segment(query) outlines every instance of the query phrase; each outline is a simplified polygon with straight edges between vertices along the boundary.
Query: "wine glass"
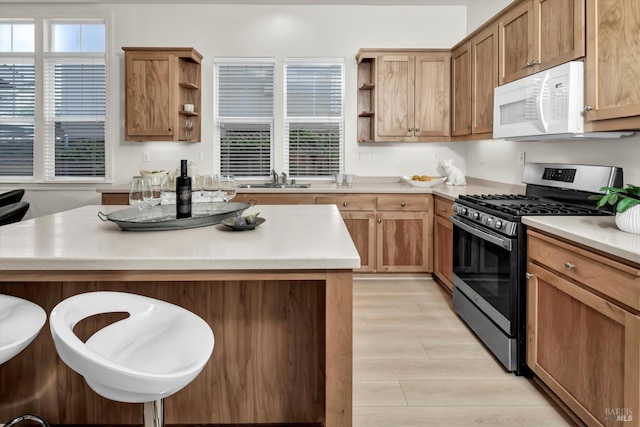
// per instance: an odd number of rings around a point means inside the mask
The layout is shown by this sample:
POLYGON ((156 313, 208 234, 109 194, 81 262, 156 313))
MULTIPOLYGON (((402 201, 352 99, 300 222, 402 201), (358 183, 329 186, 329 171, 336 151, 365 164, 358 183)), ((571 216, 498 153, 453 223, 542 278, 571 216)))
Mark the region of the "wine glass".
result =
POLYGON ((162 198, 162 188, 161 181, 157 179, 153 178, 148 178, 144 180, 143 198, 146 203, 151 207, 153 213, 153 206, 160 205, 162 198))
POLYGON ((236 181, 234 175, 222 175, 220 178, 220 193, 222 198, 224 202, 228 202, 235 197, 237 190, 236 181))
POLYGON ((144 182, 143 178, 139 177, 134 177, 131 184, 129 195, 129 204, 137 208, 140 213, 140 218, 142 215, 142 211, 147 204, 147 202, 144 197, 144 182))
POLYGON ((220 180, 216 174, 209 175, 202 175, 202 191, 203 195, 210 203, 210 208, 213 213, 213 200, 217 197, 220 190, 220 180))

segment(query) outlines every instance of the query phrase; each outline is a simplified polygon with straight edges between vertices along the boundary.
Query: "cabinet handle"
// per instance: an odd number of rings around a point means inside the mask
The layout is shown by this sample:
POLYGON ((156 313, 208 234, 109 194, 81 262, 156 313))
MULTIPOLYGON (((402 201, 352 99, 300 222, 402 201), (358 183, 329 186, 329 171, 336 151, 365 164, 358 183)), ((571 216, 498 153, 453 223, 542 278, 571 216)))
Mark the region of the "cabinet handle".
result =
POLYGON ((348 205, 348 203, 347 202, 343 202, 343 207, 347 207, 348 205))
POLYGON ((526 272, 525 275, 526 279, 531 279, 533 276, 534 275, 528 272, 526 272))
POLYGON ((420 132, 420 128, 415 128, 416 133, 417 132, 420 132))
POLYGON ((471 128, 471 125, 470 124, 466 124, 465 127, 467 129, 471 128))
POLYGON ((170 127, 169 126, 168 131, 173 131, 173 129, 174 128, 170 127))
POLYGON ((446 207, 442 207, 441 210, 443 212, 447 212, 448 209, 446 207))
POLYGON ((382 223, 382 219, 378 219, 377 222, 377 223, 381 224, 379 223, 382 223))
POLYGON ((406 203, 405 202, 401 202, 401 207, 405 207, 406 205, 406 203))
POLYGON ((565 264, 564 264, 566 269, 569 270, 574 269, 576 266, 573 264, 569 262, 565 262, 565 264))
POLYGON ((531 61, 529 61, 525 63, 524 68, 532 67, 531 66, 531 61))
POLYGON ((589 105, 588 105, 584 107, 584 111, 588 112, 594 110, 594 107, 593 107, 589 105))
POLYGON ((413 132, 413 128, 409 128, 408 130, 409 132, 413 132))

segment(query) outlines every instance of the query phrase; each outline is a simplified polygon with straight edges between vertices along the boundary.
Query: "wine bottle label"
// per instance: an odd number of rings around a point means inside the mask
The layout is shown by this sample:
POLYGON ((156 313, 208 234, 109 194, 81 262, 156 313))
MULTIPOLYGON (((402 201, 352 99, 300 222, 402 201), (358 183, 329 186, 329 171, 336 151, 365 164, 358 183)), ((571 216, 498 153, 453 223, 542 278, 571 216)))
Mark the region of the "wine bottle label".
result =
POLYGON ((183 218, 191 216, 192 192, 191 187, 187 186, 181 186, 176 189, 176 194, 177 216, 183 218))

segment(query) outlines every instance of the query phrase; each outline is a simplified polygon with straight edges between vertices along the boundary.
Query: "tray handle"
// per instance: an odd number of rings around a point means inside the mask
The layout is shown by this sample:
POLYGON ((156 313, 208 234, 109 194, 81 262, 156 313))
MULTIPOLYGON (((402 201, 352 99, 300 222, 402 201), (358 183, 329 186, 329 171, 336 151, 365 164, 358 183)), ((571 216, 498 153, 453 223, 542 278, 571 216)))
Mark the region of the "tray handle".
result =
POLYGON ((108 221, 108 216, 102 212, 100 210, 97 215, 102 221, 108 221))

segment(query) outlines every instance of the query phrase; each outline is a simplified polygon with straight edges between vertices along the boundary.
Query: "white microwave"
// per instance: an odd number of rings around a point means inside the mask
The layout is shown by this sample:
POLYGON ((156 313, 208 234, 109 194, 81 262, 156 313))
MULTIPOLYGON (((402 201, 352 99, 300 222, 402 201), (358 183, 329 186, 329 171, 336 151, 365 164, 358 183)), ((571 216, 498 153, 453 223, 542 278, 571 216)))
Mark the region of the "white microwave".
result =
POLYGON ((493 137, 515 140, 532 141, 551 139, 581 138, 614 138, 633 133, 616 133, 612 132, 584 133, 584 62, 575 61, 563 64, 497 87, 494 92, 494 114, 493 137))

